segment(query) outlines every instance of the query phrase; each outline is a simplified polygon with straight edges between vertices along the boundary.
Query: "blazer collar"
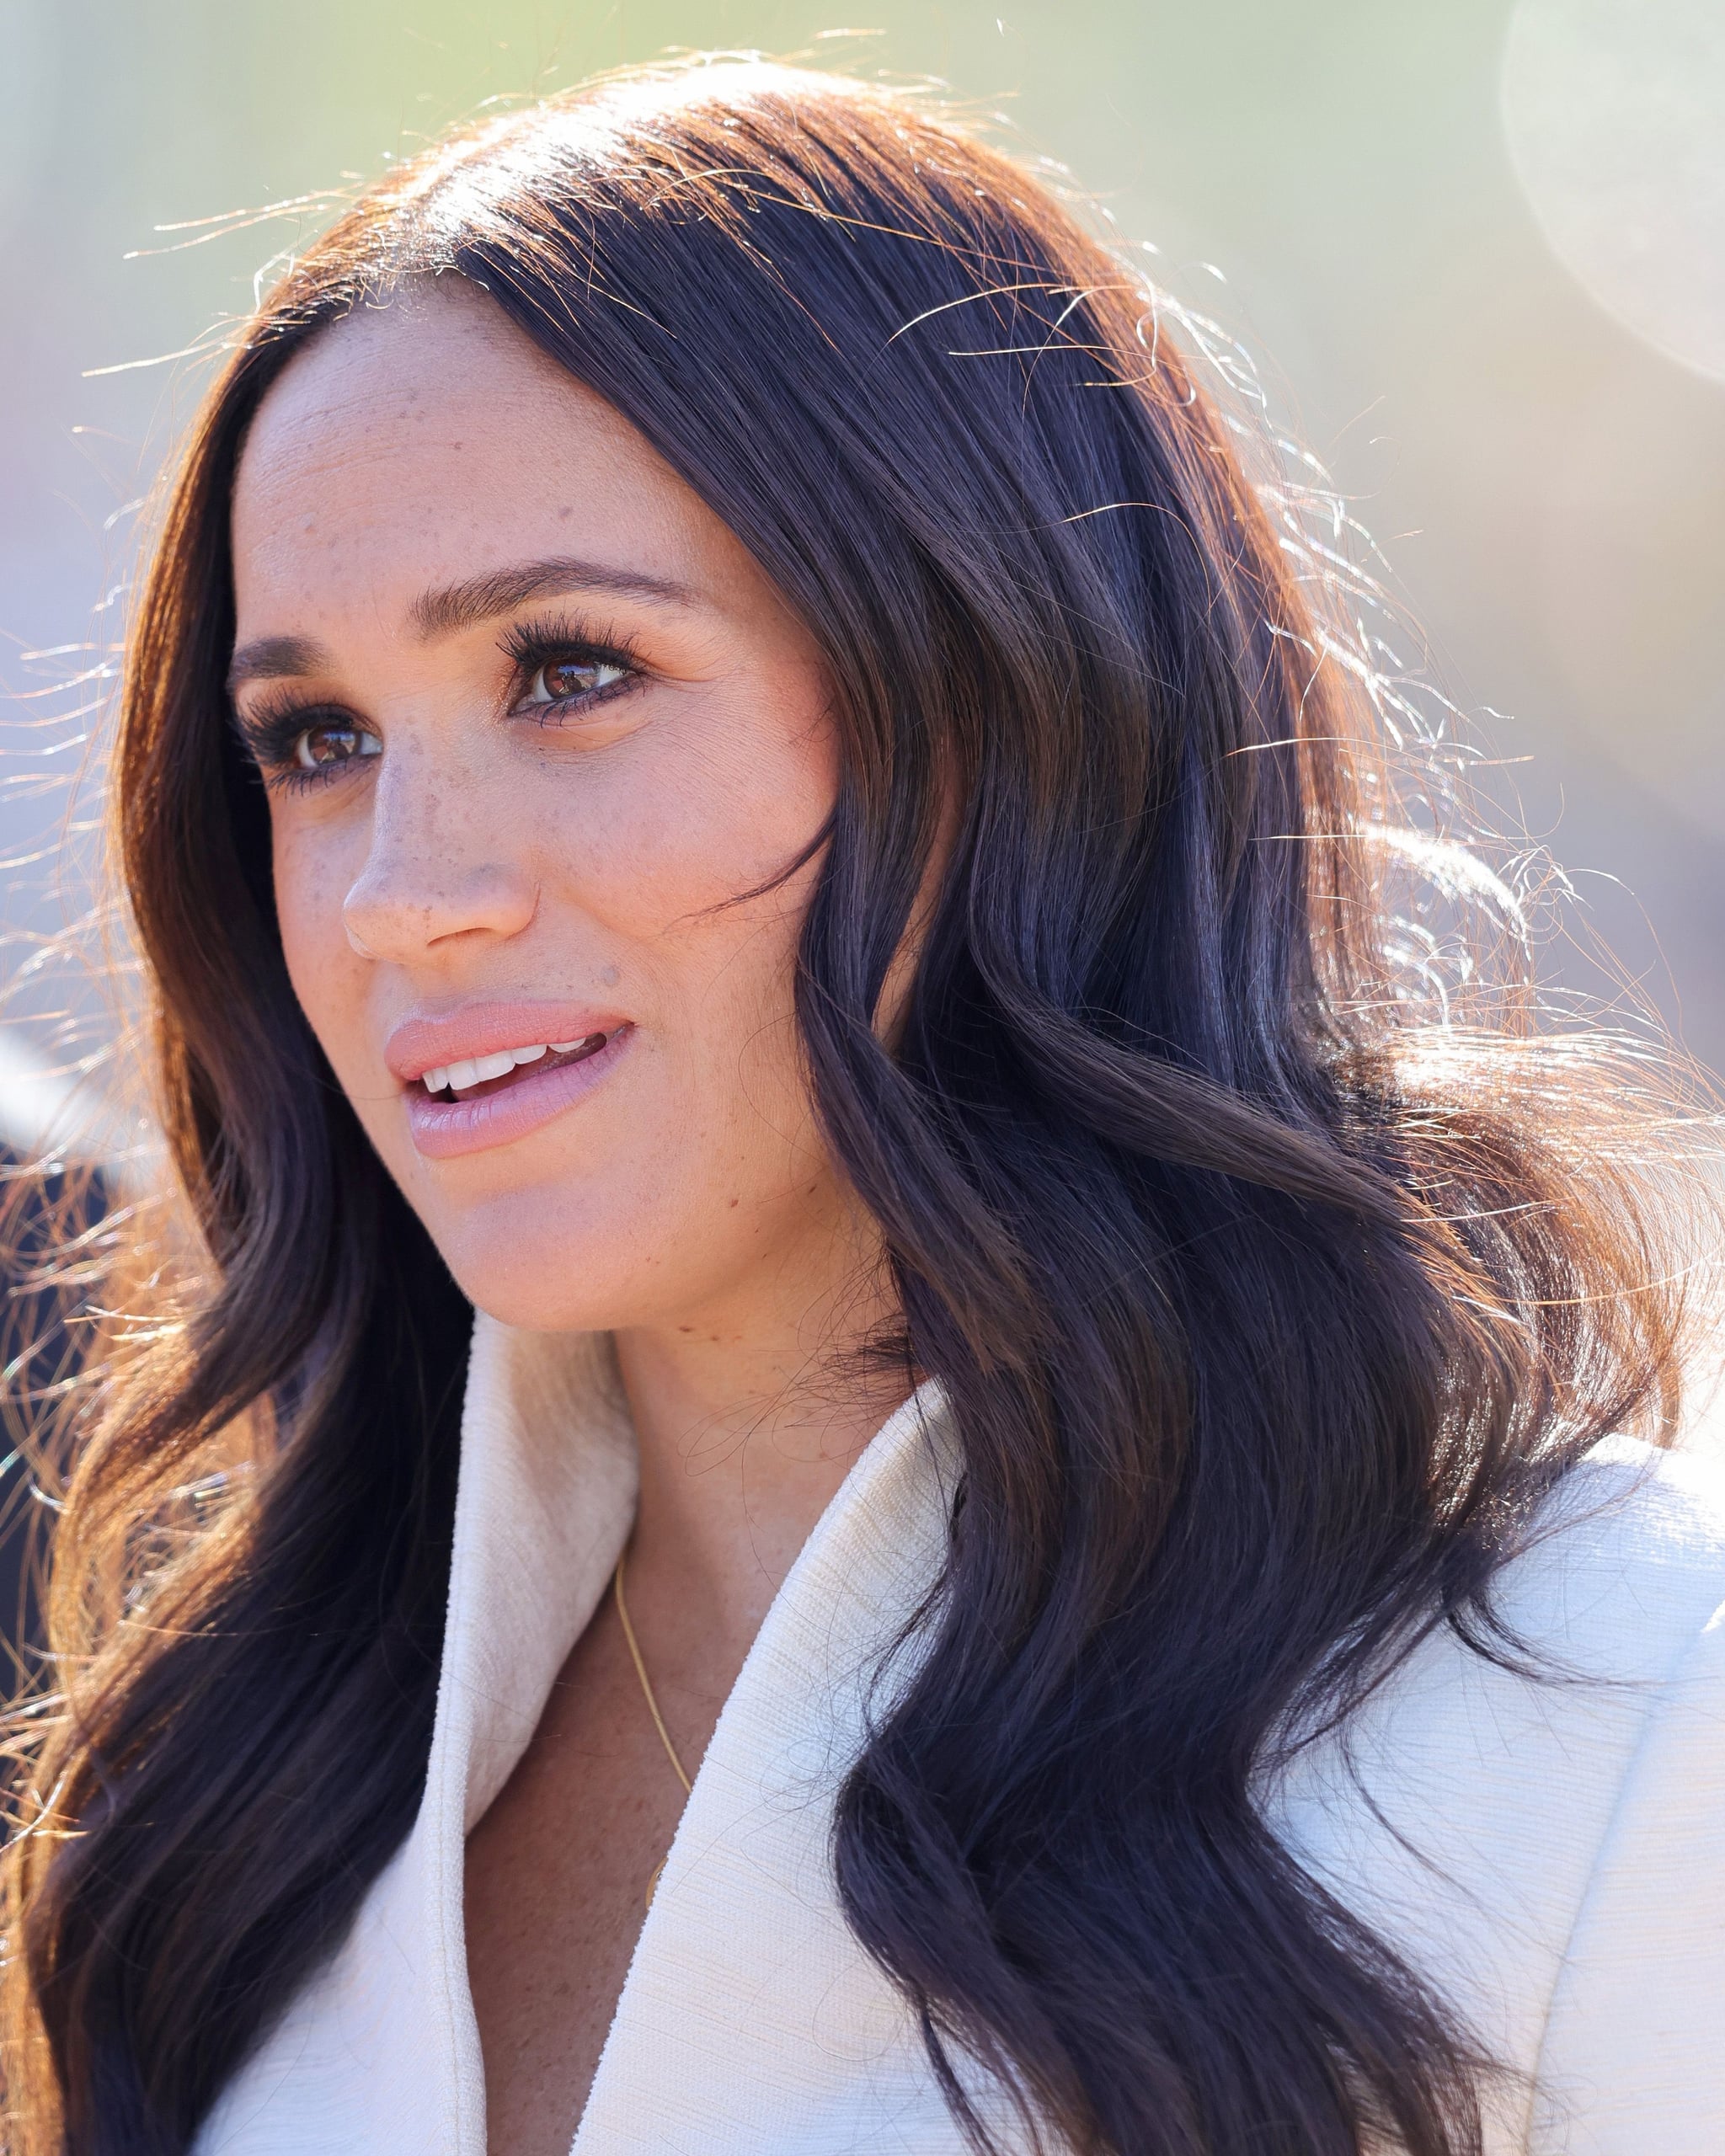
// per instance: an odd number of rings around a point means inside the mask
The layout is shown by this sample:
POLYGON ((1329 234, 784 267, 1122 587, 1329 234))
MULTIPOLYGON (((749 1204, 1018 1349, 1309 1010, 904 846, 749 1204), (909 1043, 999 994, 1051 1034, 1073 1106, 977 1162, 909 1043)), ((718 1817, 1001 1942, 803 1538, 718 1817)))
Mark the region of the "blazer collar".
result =
MULTIPOLYGON (((847 1929, 829 1860, 833 1798, 876 1710, 905 1678, 903 1657, 881 1658, 939 1577, 950 1513, 955 1458, 938 1388, 927 1384, 900 1407, 867 1447, 815 1528, 770 1610, 714 1732, 670 1849, 617 2010, 571 2156, 637 2156, 643 2148, 799 2156, 873 2148, 948 2152, 961 2146, 906 2008, 847 1929)), ((467 1975, 462 1916, 464 1839, 524 1752, 557 1673, 601 1598, 633 1520, 637 1481, 634 1443, 607 1339, 523 1333, 480 1317, 473 1337, 465 1405, 447 1629, 425 1792, 414 1830, 368 1895, 348 1940, 224 2097, 200 2143, 200 2156, 486 2156, 483 2071, 467 1975)))

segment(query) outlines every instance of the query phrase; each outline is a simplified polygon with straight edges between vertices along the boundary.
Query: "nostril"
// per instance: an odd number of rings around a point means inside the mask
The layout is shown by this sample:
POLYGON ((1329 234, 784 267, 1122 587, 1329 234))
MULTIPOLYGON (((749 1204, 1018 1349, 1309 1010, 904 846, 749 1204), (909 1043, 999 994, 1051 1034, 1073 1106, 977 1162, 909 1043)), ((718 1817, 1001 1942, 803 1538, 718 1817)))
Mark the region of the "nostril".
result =
POLYGON ((493 861, 429 862, 416 852, 415 857, 373 858, 350 888, 341 907, 344 930, 351 949, 366 958, 386 962, 408 961, 439 944, 461 938, 508 939, 530 926, 538 903, 537 883, 514 864, 493 861))

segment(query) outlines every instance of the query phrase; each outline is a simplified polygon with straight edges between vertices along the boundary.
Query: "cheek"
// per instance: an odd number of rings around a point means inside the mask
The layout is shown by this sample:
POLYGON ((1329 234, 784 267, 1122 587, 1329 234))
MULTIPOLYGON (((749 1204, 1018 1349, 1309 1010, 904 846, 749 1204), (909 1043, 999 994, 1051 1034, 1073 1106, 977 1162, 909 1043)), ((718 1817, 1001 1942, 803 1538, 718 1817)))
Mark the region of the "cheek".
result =
POLYGON ((365 1006, 369 968, 349 941, 343 917, 343 901, 357 871, 352 840, 337 831, 317 829, 289 816, 272 816, 272 866, 279 935, 290 979, 308 1023, 344 1084, 360 1074, 366 1047, 365 1006))
POLYGON ((603 959, 617 969, 616 992, 649 1029, 657 1081, 635 1092, 617 1134, 616 1169, 630 1161, 670 1181, 696 1211, 713 1203, 711 1185, 724 1183, 724 1207, 740 1193, 775 1203, 789 1174, 806 1169, 812 1119, 793 1009, 800 928, 820 867, 810 861, 778 883, 824 827, 837 788, 839 757, 826 728, 787 731, 740 721, 736 712, 706 707, 609 763, 597 760, 571 776, 558 813, 536 818, 534 852, 544 867, 544 927, 590 926, 603 959))
POLYGON ((795 1058, 793 998, 797 940, 818 868, 808 863, 781 883, 828 819, 836 786, 836 757, 823 741, 793 744, 716 729, 697 753, 666 754, 657 770, 644 758, 628 772, 590 774, 577 816, 543 832, 538 851, 549 867, 546 885, 601 928, 629 985, 644 985, 667 1046, 699 1082, 702 1106, 734 1129, 751 1104, 782 1123, 782 1097, 795 1058))
MULTIPOLYGON (((612 760, 597 760, 575 773, 561 800, 547 794, 535 848, 553 882, 649 942, 726 942, 734 934, 724 916, 749 914, 758 932, 761 917, 750 894, 772 883, 804 854, 830 815, 838 786, 838 751, 830 725, 813 718, 791 733, 761 723, 761 714, 797 707, 804 699, 768 686, 748 712, 697 704, 612 760)), ((769 914, 783 911, 768 895, 769 914)))

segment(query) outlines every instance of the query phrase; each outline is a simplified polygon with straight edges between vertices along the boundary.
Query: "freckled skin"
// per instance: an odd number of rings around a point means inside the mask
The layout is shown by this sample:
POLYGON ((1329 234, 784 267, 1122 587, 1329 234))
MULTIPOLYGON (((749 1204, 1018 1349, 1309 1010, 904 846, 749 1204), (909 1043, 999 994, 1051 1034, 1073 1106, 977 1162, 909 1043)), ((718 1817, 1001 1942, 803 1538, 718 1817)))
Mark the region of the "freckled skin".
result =
POLYGON ((331 648, 339 675, 304 686, 350 707, 382 736, 383 755, 311 794, 274 797, 275 872, 286 957, 297 993, 369 1134, 475 1302, 511 1322, 578 1330, 649 1321, 732 1268, 793 1247, 809 1226, 809 1168, 824 1166, 796 1068, 788 984, 812 867, 770 899, 713 911, 781 870, 821 825, 837 784, 826 689, 812 645, 735 539, 608 407, 572 382, 482 302, 441 294, 358 318, 324 334, 268 397, 248 444, 233 506, 239 643, 291 627, 331 648), (636 1025, 626 1075, 547 1128, 509 1147, 433 1165, 417 1155, 382 1049, 390 1026, 409 1006, 514 994, 618 1005, 636 1025), (497 714, 511 669, 494 622, 426 643, 406 622, 414 595, 493 565, 570 553, 693 585, 702 603, 686 611, 616 598, 537 601, 521 616, 582 617, 595 634, 637 638, 658 680, 559 732, 497 714))
MULTIPOLYGON (((265 398, 243 453, 232 510, 238 639, 316 638, 328 671, 292 686, 380 746, 309 789, 271 791, 275 882, 284 949, 296 995, 371 1141, 476 1305, 518 1326, 611 1331, 639 1446, 642 1492, 628 1557, 630 1607, 678 1748, 694 1768, 771 1598, 854 1455, 903 1392, 888 1379, 831 1380, 831 1363, 887 1314, 875 1237, 823 1151, 798 1064, 792 1000, 796 940, 816 865, 768 897, 725 904, 777 875, 820 830, 838 784, 829 688, 811 641, 735 538, 615 412, 563 374, 473 289, 448 280, 320 333, 265 398), (574 1106, 515 1142, 446 1161, 419 1156, 383 1045, 403 1014, 514 997, 571 999, 627 1017, 635 1031, 615 1069, 574 1106), (567 595, 519 607, 509 621, 633 647, 643 679, 585 716, 549 727, 519 709, 520 667, 497 621, 428 638, 413 624, 416 595, 530 560, 572 556, 686 586, 693 603, 567 595)), ((647 1884, 681 1806, 607 1597, 564 1667, 525 1756, 468 1842, 465 1906, 469 1970, 486 2065, 489 2144, 500 2156, 566 2156, 633 1948, 647 1884)), ((280 685, 242 686, 242 716, 280 685)))

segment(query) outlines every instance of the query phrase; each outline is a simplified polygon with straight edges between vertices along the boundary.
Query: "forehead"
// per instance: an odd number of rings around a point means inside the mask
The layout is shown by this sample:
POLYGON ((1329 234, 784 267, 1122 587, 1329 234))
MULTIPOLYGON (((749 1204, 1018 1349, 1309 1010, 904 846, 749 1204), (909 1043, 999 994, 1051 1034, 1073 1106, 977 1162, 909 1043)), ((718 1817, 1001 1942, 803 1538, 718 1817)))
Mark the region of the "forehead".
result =
POLYGON ((628 420, 558 366, 472 286, 448 278, 355 312, 315 334, 264 396, 243 450, 232 498, 232 542, 240 613, 295 597, 303 602, 320 582, 371 586, 469 574, 478 558, 515 558, 531 546, 629 555, 638 565, 686 577, 696 557, 728 557, 737 547, 728 531, 628 420))

